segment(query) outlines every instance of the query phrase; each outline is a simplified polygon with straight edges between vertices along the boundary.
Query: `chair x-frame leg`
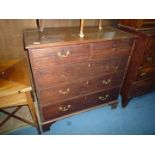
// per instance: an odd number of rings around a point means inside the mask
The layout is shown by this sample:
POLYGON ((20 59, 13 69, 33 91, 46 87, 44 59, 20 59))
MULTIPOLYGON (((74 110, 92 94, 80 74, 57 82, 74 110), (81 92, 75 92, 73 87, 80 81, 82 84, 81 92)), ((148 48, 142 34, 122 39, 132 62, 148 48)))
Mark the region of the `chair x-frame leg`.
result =
POLYGON ((2 109, 0 109, 0 112, 5 113, 7 115, 9 115, 0 123, 0 127, 6 123, 11 117, 13 117, 19 120, 24 122, 33 126, 35 126, 35 124, 27 120, 16 115, 14 114, 20 109, 22 109, 20 108, 24 105, 20 105, 22 106, 19 106, 12 112, 11 113, 6 111, 2 109))

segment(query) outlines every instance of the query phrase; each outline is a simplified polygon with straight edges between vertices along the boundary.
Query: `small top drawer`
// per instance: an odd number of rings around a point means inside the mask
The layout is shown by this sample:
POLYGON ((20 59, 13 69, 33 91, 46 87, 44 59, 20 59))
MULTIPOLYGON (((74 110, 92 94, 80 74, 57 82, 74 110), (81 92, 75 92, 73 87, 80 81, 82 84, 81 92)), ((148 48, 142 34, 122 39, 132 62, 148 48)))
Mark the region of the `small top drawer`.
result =
POLYGON ((124 39, 120 40, 116 40, 104 42, 100 42, 92 43, 90 44, 91 48, 91 49, 96 50, 102 49, 113 48, 121 49, 124 48, 125 49, 126 48, 131 49, 133 43, 133 39, 124 39))
POLYGON ((69 63, 77 62, 81 61, 88 60, 90 56, 90 49, 89 44, 80 44, 78 45, 74 45, 62 46, 49 48, 35 49, 29 51, 30 58, 32 67, 35 69, 40 68, 45 68, 48 66, 56 65, 60 64, 69 63))
POLYGON ((81 62, 81 61, 96 60, 106 60, 114 57, 116 58, 121 56, 125 56, 128 57, 130 53, 132 46, 133 40, 127 39, 126 40, 122 40, 110 41, 103 42, 87 43, 83 44, 69 45, 56 47, 37 49, 29 50, 29 52, 31 63, 33 69, 40 69, 49 67, 53 67, 55 65, 67 64, 81 62))
POLYGON ((127 56, 127 58, 130 54, 131 48, 132 48, 133 40, 131 40, 127 39, 129 40, 124 40, 114 41, 102 43, 98 42, 99 43, 92 43, 90 44, 91 48, 92 55, 91 59, 98 60, 104 60, 112 58, 116 57, 115 58, 122 56, 127 56))

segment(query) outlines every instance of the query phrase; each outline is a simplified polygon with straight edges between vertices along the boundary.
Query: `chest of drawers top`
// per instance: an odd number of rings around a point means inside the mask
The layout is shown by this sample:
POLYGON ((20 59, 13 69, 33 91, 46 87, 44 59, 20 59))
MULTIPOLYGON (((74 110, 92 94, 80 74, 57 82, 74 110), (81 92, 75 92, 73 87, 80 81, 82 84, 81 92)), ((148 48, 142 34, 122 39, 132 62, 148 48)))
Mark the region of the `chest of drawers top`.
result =
POLYGON ((79 34, 79 28, 77 27, 64 27, 62 28, 45 28, 43 32, 41 33, 36 29, 28 29, 24 31, 24 39, 25 47, 26 49, 37 48, 49 47, 70 44, 83 43, 100 41, 117 40, 123 39, 127 39, 135 37, 136 36, 129 33, 125 32, 112 27, 103 27, 102 31, 97 28, 99 27, 85 27, 84 30, 85 36, 84 38, 80 38, 78 34, 79 34))

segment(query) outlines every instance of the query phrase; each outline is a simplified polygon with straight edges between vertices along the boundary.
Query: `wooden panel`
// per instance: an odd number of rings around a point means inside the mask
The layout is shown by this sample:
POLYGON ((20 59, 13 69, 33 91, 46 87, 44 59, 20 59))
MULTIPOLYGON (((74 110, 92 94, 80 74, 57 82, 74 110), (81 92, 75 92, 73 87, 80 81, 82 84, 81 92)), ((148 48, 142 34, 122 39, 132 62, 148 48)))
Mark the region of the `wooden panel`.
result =
POLYGON ((79 35, 79 27, 75 27, 51 28, 46 28, 42 34, 38 33, 38 31, 33 29, 34 30, 26 30, 24 33, 25 42, 25 46, 27 49, 31 48, 36 48, 51 47, 69 44, 84 43, 100 41, 108 41, 117 40, 130 39, 137 36, 135 36, 129 33, 126 33, 124 32, 109 26, 105 27, 104 26, 102 30, 99 30, 97 26, 93 26, 89 27, 85 27, 85 32, 84 30, 85 36, 84 38, 80 38, 79 35))
POLYGON ((109 102, 113 100, 116 100, 118 96, 119 90, 119 88, 116 88, 112 89, 97 93, 97 94, 87 96, 72 100, 64 102, 59 103, 59 104, 47 106, 48 107, 43 107, 42 109, 44 121, 50 120, 55 118, 69 114, 75 112, 88 108, 102 104, 109 102))
POLYGON ((154 34, 149 41, 147 49, 147 53, 150 54, 151 53, 155 53, 155 34, 154 34))
POLYGON ((0 64, 5 64, 8 62, 8 64, 11 64, 12 62, 12 65, 7 67, 6 69, 7 64, 5 67, 4 65, 1 67, 0 65, 1 70, 2 68, 2 67, 6 68, 1 72, 0 73, 0 77, 9 81, 17 82, 27 86, 30 86, 30 80, 28 75, 28 71, 29 71, 27 66, 26 61, 25 59, 17 59, 15 64, 14 61, 15 63, 15 61, 15 59, 10 61, 1 61, 0 64))
POLYGON ((124 56, 128 57, 130 53, 133 42, 133 40, 126 39, 128 40, 121 40, 117 41, 109 42, 108 41, 103 43, 102 42, 98 43, 91 43, 91 52, 92 50, 91 59, 94 60, 98 60, 113 59, 115 57, 119 57, 124 56))
POLYGON ((115 59, 111 59, 103 61, 91 61, 69 65, 53 67, 53 68, 49 66, 48 67, 46 70, 39 70, 33 71, 35 82, 38 89, 41 89, 49 87, 52 85, 58 84, 62 84, 63 82, 72 81, 78 80, 82 78, 91 77, 95 76, 100 75, 103 73, 104 73, 104 75, 117 72, 117 71, 121 71, 124 70, 127 63, 128 58, 126 57, 120 57, 122 58, 115 59))
POLYGON ((129 96, 130 98, 135 96, 142 95, 151 91, 155 89, 155 77, 154 79, 150 79, 138 82, 137 82, 133 85, 131 90, 130 91, 129 96))
POLYGON ((128 66, 128 67, 124 80, 121 91, 122 99, 122 105, 123 107, 127 106, 129 99, 129 94, 132 88, 132 86, 136 79, 137 73, 139 69, 140 65, 141 65, 144 58, 145 49, 146 49, 148 42, 148 38, 144 33, 126 28, 121 27, 121 29, 125 31, 130 33, 135 34, 138 36, 136 41, 135 44, 135 49, 134 47, 130 58, 130 62, 128 66))
POLYGON ((26 97, 25 93, 20 93, 22 94, 17 94, 9 95, 6 97, 7 96, 1 97, 0 98, 0 108, 6 108, 15 106, 26 105, 27 103, 26 97))
MULTIPOLYGON (((92 52, 86 51, 81 51, 68 55, 66 56, 68 57, 60 57, 56 54, 58 53, 52 54, 54 53, 48 54, 50 56, 36 58, 36 57, 32 56, 36 54, 37 56, 37 51, 33 53, 34 52, 30 52, 30 58, 32 67, 34 70, 39 69, 43 69, 50 70, 55 69, 56 66, 64 64, 70 64, 75 65, 72 63, 76 63, 82 61, 86 61, 90 60, 90 62, 95 60, 96 61, 104 61, 102 60, 107 61, 109 58, 110 62, 111 62, 114 57, 120 58, 122 62, 127 61, 126 59, 129 55, 130 50, 129 49, 122 51, 118 49, 119 50, 111 48, 110 49, 98 50, 92 52)), ((82 64, 79 63, 79 68, 82 64)), ((42 50, 42 52, 45 52, 45 50, 42 50)), ((67 52, 68 51, 66 51, 65 56, 67 52)), ((49 53, 48 50, 47 52, 49 53)))
POLYGON ((155 19, 143 19, 143 22, 155 22, 155 19))
POLYGON ((155 76, 155 67, 153 66, 151 67, 145 67, 141 69, 139 69, 138 73, 136 81, 137 80, 141 80, 150 78, 154 78, 155 76))
POLYGON ((12 60, 6 60, 8 61, 4 60, 1 60, 0 63, 0 71, 1 73, 0 74, 3 74, 3 70, 4 71, 12 66, 18 62, 18 60, 19 60, 21 59, 16 60, 18 59, 14 59, 12 60))
POLYGON ((155 66, 155 52, 153 53, 154 52, 150 53, 148 52, 146 55, 146 57, 145 55, 140 68, 149 67, 155 66))
POLYGON ((27 88, 30 92, 31 88, 30 86, 23 85, 18 83, 5 80, 0 78, 0 97, 6 96, 14 94, 16 94, 25 90, 26 89, 27 91, 27 88))
POLYGON ((76 45, 64 46, 60 47, 48 48, 32 50, 28 53, 30 53, 30 55, 32 66, 35 69, 39 68, 43 68, 47 66, 49 67, 49 66, 53 67, 53 65, 69 63, 78 62, 84 60, 88 60, 90 56, 90 49, 89 44, 78 44, 80 45, 76 45))
POLYGON ((144 19, 142 25, 143 28, 155 28, 155 19, 144 19))
POLYGON ((155 29, 155 19, 123 19, 119 21, 119 24, 126 27, 139 30, 142 29, 140 30, 144 29, 148 29, 147 30, 151 29, 155 29))
POLYGON ((91 78, 81 79, 73 83, 63 84, 43 90, 42 89, 39 93, 40 99, 42 106, 44 106, 50 103, 54 104, 63 100, 69 99, 70 98, 79 96, 85 94, 91 93, 97 91, 103 90, 104 89, 108 89, 113 87, 120 86, 123 78, 123 72, 119 72, 115 74, 111 74, 103 77, 103 76, 91 78))

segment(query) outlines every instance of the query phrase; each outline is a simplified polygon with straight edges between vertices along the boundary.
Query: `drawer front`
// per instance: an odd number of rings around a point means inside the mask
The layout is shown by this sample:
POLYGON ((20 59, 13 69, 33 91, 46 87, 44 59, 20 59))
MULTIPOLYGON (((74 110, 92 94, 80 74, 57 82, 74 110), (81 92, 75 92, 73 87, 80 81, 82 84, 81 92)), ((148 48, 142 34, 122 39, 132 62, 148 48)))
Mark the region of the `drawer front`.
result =
POLYGON ((142 77, 144 74, 144 79, 146 76, 146 78, 150 76, 151 78, 153 73, 154 75, 155 60, 155 39, 151 38, 148 43, 147 49, 145 51, 144 58, 142 62, 140 67, 139 68, 138 79, 141 78, 142 78, 141 75, 142 73, 142 77))
POLYGON ((91 55, 90 52, 90 48, 89 44, 79 44, 78 46, 76 45, 62 46, 58 47, 46 48, 30 50, 29 52, 30 56, 31 63, 32 67, 36 69, 39 68, 46 68, 47 66, 50 67, 54 65, 69 63, 72 63, 81 61, 88 60, 91 55))
POLYGON ((149 42, 147 48, 147 53, 150 54, 151 53, 155 53, 155 35, 153 35, 149 40, 149 42))
POLYGON ((141 95, 153 90, 155 90, 155 77, 154 79, 150 79, 142 81, 137 82, 133 85, 131 90, 129 94, 129 98, 130 97, 141 95))
POLYGON ((83 61, 94 60, 99 60, 97 59, 104 60, 109 59, 115 57, 123 56, 127 56, 130 54, 130 50, 132 46, 131 42, 130 40, 126 40, 124 41, 119 41, 117 44, 117 41, 113 41, 101 43, 92 43, 86 44, 74 45, 58 47, 47 48, 41 49, 37 49, 29 51, 30 58, 32 67, 35 69, 41 68, 40 69, 51 67, 50 68, 56 65, 67 64, 79 62, 83 61))
POLYGON ((155 28, 155 19, 144 19, 142 25, 143 28, 155 28))
POLYGON ((72 83, 61 85, 43 90, 42 89, 39 93, 40 99, 41 104, 44 106, 52 103, 54 104, 61 101, 69 99, 75 97, 77 97, 84 94, 88 94, 93 92, 102 90, 112 88, 118 86, 120 86, 123 78, 123 72, 119 72, 117 73, 108 75, 103 77, 103 76, 98 77, 89 79, 84 79, 80 80, 75 83, 72 83))
POLYGON ((90 108, 94 106, 100 105, 114 100, 117 100, 118 95, 119 91, 119 88, 116 88, 112 89, 101 92, 91 95, 90 95, 76 99, 68 101, 62 102, 61 102, 58 104, 53 105, 52 102, 50 106, 42 107, 43 121, 47 121, 53 119, 70 114, 74 112, 75 112, 86 109, 86 108, 90 108))
POLYGON ((129 57, 123 57, 119 59, 114 59, 102 61, 93 61, 85 62, 69 65, 59 66, 51 68, 48 68, 48 70, 33 70, 34 77, 37 88, 40 89, 48 88, 58 84, 61 84, 70 82, 78 80, 82 78, 87 78, 103 74, 103 75, 110 74, 115 72, 124 70, 126 66, 128 58, 129 57))
POLYGON ((149 78, 155 78, 155 66, 151 66, 153 67, 148 67, 140 68, 137 76, 137 80, 141 80, 149 78))
POLYGON ((152 53, 145 55, 144 59, 142 63, 141 67, 148 67, 155 66, 155 52, 153 53, 152 53))
POLYGON ((107 43, 93 43, 89 46, 91 46, 91 50, 93 51, 92 57, 90 58, 97 60, 101 60, 108 59, 121 56, 123 55, 125 56, 129 56, 132 46, 133 42, 133 40, 122 40, 118 41, 115 41, 107 43))
POLYGON ((131 49, 133 43, 133 39, 124 39, 120 40, 110 41, 105 42, 101 43, 103 42, 90 43, 91 49, 96 51, 97 50, 105 49, 111 47, 112 48, 121 49, 119 50, 123 49, 121 50, 127 49, 131 49))

